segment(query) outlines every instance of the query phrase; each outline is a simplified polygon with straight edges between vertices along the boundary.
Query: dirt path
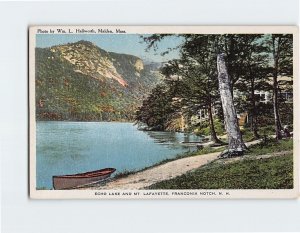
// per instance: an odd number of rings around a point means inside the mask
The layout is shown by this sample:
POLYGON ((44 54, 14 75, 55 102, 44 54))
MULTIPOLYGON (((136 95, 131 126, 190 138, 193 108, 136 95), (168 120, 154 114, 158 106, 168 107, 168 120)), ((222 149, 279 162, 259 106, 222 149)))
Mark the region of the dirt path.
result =
MULTIPOLYGON (((160 165, 147 169, 143 171, 132 174, 125 177, 119 178, 105 184, 101 184, 83 188, 84 189, 107 189, 111 190, 116 189, 141 189, 163 180, 170 179, 174 178, 192 170, 198 168, 211 162, 217 159, 217 156, 221 153, 219 152, 212 153, 203 155, 189 157, 176 160, 160 165)), ((246 146, 254 145, 261 141, 257 140, 247 143, 246 142, 246 146)))
POLYGON ((227 164, 239 161, 248 160, 266 159, 272 157, 284 156, 289 155, 294 151, 290 150, 288 151, 283 151, 271 153, 260 155, 245 155, 241 157, 228 158, 215 161, 216 163, 223 164, 227 164))
POLYGON ((213 153, 202 155, 184 158, 172 161, 165 164, 159 165, 155 167, 121 178, 114 180, 110 182, 105 185, 89 187, 84 189, 135 189, 135 190, 144 188, 158 182, 163 180, 170 179, 183 174, 189 171, 204 165, 216 159, 220 152, 213 153))

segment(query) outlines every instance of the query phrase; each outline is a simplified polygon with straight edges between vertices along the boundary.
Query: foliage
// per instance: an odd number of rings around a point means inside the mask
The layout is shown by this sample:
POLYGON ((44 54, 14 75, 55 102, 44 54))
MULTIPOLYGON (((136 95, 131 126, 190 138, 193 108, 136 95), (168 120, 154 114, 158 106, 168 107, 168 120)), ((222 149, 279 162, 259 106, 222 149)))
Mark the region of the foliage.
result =
MULTIPOLYGON (((218 110, 219 118, 223 118, 220 104, 216 74, 216 55, 222 53, 226 54, 226 60, 231 83, 231 91, 241 94, 234 98, 236 109, 241 113, 247 113, 250 125, 254 138, 259 138, 259 128, 275 123, 274 119, 280 118, 276 112, 280 113, 282 121, 276 120, 280 123, 291 124, 293 115, 288 109, 292 110, 292 106, 278 97, 277 93, 281 91, 281 86, 292 93, 292 82, 285 81, 284 83, 277 82, 274 77, 281 76, 292 76, 292 69, 293 45, 292 34, 228 34, 216 35, 180 34, 179 36, 183 38, 183 43, 180 48, 180 59, 171 61, 166 65, 162 71, 166 78, 165 83, 176 91, 172 92, 177 99, 182 113, 188 116, 198 114, 199 109, 205 109, 209 110, 213 107, 218 110), (255 94, 255 91, 268 91, 273 94, 273 103, 262 103, 255 94), (270 76, 274 78, 272 82, 270 76)), ((167 34, 156 34, 144 37, 144 41, 148 44, 148 49, 152 48, 157 49, 159 42, 169 35, 167 34)), ((216 130, 211 116, 209 131, 212 137, 216 130)), ((208 135, 208 127, 201 132, 208 135)), ((276 125, 275 129, 278 130, 276 125)))
POLYGON ((269 45, 269 49, 272 54, 272 63, 273 63, 271 67, 272 71, 273 83, 273 101, 274 115, 276 135, 276 139, 281 139, 282 135, 281 134, 282 126, 279 107, 280 106, 280 102, 279 92, 280 92, 278 76, 287 76, 292 77, 293 73, 293 34, 272 34, 267 41, 269 45))
POLYGON ((250 126, 254 137, 257 138, 259 137, 258 130, 258 116, 264 113, 264 108, 257 107, 260 100, 255 94, 255 91, 271 91, 271 86, 268 82, 267 76, 269 72, 268 63, 268 57, 267 48, 264 43, 260 42, 264 39, 263 35, 245 35, 243 38, 244 43, 247 48, 247 52, 245 55, 245 59, 243 63, 243 72, 240 78, 236 84, 236 88, 240 94, 241 93, 240 99, 236 100, 236 105, 239 112, 248 112, 248 118, 250 121, 250 126))
POLYGON ((248 142, 254 140, 253 133, 251 129, 249 128, 245 128, 245 127, 241 129, 241 131, 244 142, 248 142))
POLYGON ((281 102, 279 106, 279 112, 281 117, 281 121, 282 125, 287 125, 292 126, 293 122, 293 103, 281 102))
POLYGON ((142 106, 137 109, 135 121, 142 122, 152 129, 159 130, 165 130, 168 125, 170 119, 170 115, 175 113, 175 109, 172 104, 172 97, 168 88, 164 85, 157 85, 152 91, 150 95, 143 102, 142 106))
MULTIPOLYGON (((210 134, 210 129, 209 122, 207 121, 202 121, 195 126, 194 130, 195 134, 200 136, 201 135, 209 136, 210 134)), ((218 135, 222 135, 226 133, 225 130, 224 125, 220 119, 216 118, 214 118, 214 124, 215 130, 217 134, 218 135)))
MULTIPOLYGON (((130 55, 114 54, 108 53, 93 45, 93 49, 99 49, 102 55, 107 57, 107 59, 114 59, 117 71, 127 82, 129 86, 123 87, 111 79, 97 79, 89 75, 77 71, 78 61, 74 65, 69 62, 57 51, 53 52, 48 48, 36 48, 36 114, 37 120, 62 120, 85 121, 107 121, 116 120, 120 121, 124 120, 129 121, 133 121, 134 113, 138 105, 140 105, 142 96, 148 93, 150 89, 158 83, 159 79, 157 75, 147 66, 139 73, 140 77, 137 76, 134 63, 138 58, 130 55)), ((83 62, 89 62, 89 59, 105 59, 105 57, 95 57, 90 55, 89 50, 79 53, 83 62)), ((88 42, 82 41, 74 44, 65 45, 73 49, 67 52, 71 54, 76 52, 72 47, 92 45, 88 42)))
POLYGON ((276 73, 275 75, 293 76, 293 35, 291 34, 270 34, 272 35, 268 35, 266 42, 268 46, 270 54, 271 52, 272 54, 272 60, 273 62, 272 67, 272 71, 276 73))
MULTIPOLYGON (((214 50, 216 39, 216 35, 197 35, 191 34, 189 35, 184 35, 185 41, 181 48, 181 55, 180 59, 176 59, 168 62, 162 69, 162 74, 165 75, 165 83, 168 88, 172 97, 173 106, 179 109, 176 115, 172 113, 169 117, 176 116, 177 118, 179 114, 188 119, 193 115, 197 115, 200 109, 208 109, 210 121, 210 130, 211 136, 214 141, 218 141, 213 124, 212 113, 213 105, 217 105, 216 100, 219 100, 217 73, 215 60, 217 59, 214 50)), ((153 39, 158 41, 165 35, 153 35, 144 39, 149 42, 150 46, 156 44, 150 40, 153 39)), ((141 110, 148 108, 145 105, 141 110)), ((153 112, 153 117, 156 117, 155 112, 153 112)), ((139 121, 140 117, 135 118, 139 121)), ((156 115, 159 119, 159 114, 156 115)), ((142 122, 147 124, 147 122, 143 121, 142 122)), ((141 111, 137 113, 141 114, 141 111)))

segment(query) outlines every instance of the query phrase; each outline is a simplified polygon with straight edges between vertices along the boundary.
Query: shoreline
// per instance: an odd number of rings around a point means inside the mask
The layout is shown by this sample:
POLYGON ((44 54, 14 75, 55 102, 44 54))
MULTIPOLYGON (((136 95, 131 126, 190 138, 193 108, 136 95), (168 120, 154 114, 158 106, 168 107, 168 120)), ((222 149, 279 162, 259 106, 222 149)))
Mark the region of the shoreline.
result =
POLYGON ((137 171, 134 173, 118 178, 106 183, 102 183, 90 186, 83 187, 76 189, 89 190, 101 190, 105 189, 110 190, 122 189, 135 190, 141 189, 149 186, 162 180, 171 179, 211 162, 216 159, 220 152, 215 152, 208 154, 193 156, 177 159, 173 161, 167 162, 163 164, 147 168, 144 170, 137 171))
POLYGON ((135 124, 135 122, 127 121, 83 121, 67 120, 36 120, 36 124, 38 122, 64 122, 79 123, 128 123, 135 124))
MULTIPOLYGON (((89 190, 110 190, 121 189, 136 190, 145 188, 164 180, 168 180, 187 173, 188 172, 206 165, 217 160, 220 153, 220 151, 215 151, 211 153, 202 154, 198 154, 187 156, 182 158, 178 158, 171 161, 166 161, 143 169, 138 171, 128 172, 128 174, 124 174, 124 176, 118 177, 116 179, 112 178, 112 180, 106 183, 101 183, 83 187, 76 189, 89 190)), ((245 143, 247 147, 258 144, 262 140, 256 140, 251 142, 245 143)))

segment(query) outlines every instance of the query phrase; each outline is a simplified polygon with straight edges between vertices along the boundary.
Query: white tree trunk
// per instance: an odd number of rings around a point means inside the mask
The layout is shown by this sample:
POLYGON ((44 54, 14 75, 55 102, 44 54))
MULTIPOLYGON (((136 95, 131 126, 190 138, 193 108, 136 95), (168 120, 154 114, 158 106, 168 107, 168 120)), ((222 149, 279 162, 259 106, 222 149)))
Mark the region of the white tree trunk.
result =
POLYGON ((228 139, 228 149, 229 155, 234 154, 241 155, 246 148, 245 144, 243 142, 240 130, 239 128, 237 116, 233 102, 233 99, 231 89, 230 80, 228 75, 227 68, 225 62, 224 55, 220 53, 217 57, 217 64, 218 74, 219 88, 221 99, 224 116, 225 125, 227 133, 228 139))

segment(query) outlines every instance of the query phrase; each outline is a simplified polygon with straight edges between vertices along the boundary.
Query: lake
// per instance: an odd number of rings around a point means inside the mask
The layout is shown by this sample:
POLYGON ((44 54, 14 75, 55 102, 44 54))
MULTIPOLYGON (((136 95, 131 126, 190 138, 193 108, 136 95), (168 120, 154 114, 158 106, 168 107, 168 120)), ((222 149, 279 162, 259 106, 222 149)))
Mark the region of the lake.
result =
POLYGON ((52 189, 52 176, 78 173, 101 169, 107 167, 113 167, 117 169, 115 174, 126 171, 136 171, 155 164, 168 158, 173 158, 182 153, 196 150, 196 148, 182 144, 179 142, 200 141, 200 137, 190 134, 170 132, 140 131, 133 123, 101 122, 58 122, 49 121, 45 122, 37 122, 37 152, 36 156, 37 162, 37 189, 52 189))

